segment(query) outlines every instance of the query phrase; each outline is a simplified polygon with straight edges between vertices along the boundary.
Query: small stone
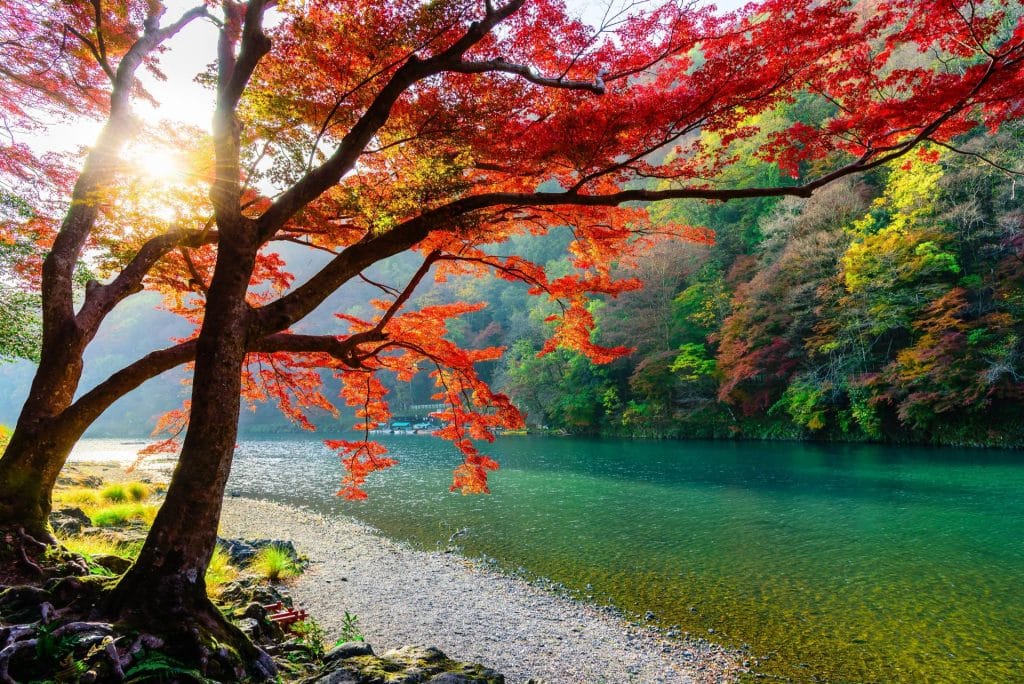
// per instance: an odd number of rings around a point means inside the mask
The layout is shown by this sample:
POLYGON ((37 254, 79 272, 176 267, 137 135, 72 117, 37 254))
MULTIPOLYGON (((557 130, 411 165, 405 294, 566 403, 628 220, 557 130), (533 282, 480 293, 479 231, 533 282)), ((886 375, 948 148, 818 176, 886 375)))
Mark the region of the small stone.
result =
POLYGON ((244 617, 241 619, 237 619, 234 623, 237 627, 245 633, 247 637, 254 640, 260 636, 259 622, 251 617, 244 617))
POLYGON ((120 575, 127 571, 133 561, 114 555, 101 554, 92 556, 92 561, 97 565, 108 570, 116 575, 120 575))

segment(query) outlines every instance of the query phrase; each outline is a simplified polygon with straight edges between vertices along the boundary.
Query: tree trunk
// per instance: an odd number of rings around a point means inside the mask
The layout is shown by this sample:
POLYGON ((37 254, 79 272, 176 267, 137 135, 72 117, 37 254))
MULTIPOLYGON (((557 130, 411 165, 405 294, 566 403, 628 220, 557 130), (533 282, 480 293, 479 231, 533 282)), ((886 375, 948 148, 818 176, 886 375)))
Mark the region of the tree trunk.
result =
POLYGON ((82 351, 71 341, 58 351, 45 348, 28 398, 24 405, 7 447, 0 459, 0 528, 24 527, 25 531, 40 539, 52 540, 48 527, 48 518, 51 508, 51 494, 57 478, 70 452, 86 425, 77 425, 63 415, 71 403, 81 377, 82 365, 82 351))
MULTIPOLYGON (((32 393, 24 405, 20 419, 0 462, 0 528, 15 529, 20 527, 37 539, 52 541, 47 526, 53 487, 72 449, 89 425, 118 399, 139 386, 147 380, 194 357, 194 343, 186 343, 153 352, 117 372, 67 406, 66 395, 58 401, 36 390, 40 386, 54 386, 55 380, 42 381, 51 365, 40 367, 32 393)), ((62 367, 63 381, 69 386, 78 384, 74 363, 62 367)))
MULTIPOLYGON (((167 627, 181 625, 194 627, 237 649, 251 676, 268 676, 273 669, 272 661, 226 621, 206 595, 205 574, 215 546, 223 495, 231 464, 237 432, 241 389, 241 368, 246 352, 246 337, 250 311, 245 295, 255 259, 257 246, 221 245, 208 298, 203 325, 198 339, 189 426, 168 492, 136 563, 126 573, 106 601, 104 611, 113 619, 123 619, 145 630, 167 634, 167 627)), ((185 647, 182 656, 193 662, 208 660, 202 639, 185 647)))

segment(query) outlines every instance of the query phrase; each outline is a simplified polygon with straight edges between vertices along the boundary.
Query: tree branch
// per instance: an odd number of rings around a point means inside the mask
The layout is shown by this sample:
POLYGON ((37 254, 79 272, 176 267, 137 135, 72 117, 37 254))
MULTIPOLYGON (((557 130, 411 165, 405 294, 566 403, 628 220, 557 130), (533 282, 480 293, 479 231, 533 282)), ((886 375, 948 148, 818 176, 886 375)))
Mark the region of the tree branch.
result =
POLYGON ((270 39, 263 33, 262 20, 267 0, 252 0, 247 6, 241 29, 241 43, 237 58, 234 53, 234 31, 237 26, 236 8, 226 3, 228 20, 221 29, 218 40, 218 84, 216 109, 213 121, 213 133, 215 156, 215 177, 210 194, 219 226, 227 238, 240 238, 248 225, 248 221, 241 221, 240 199, 241 195, 239 151, 240 145, 240 126, 236 114, 237 105, 258 63, 271 47, 270 39))
POLYGON ((394 73, 362 115, 343 138, 331 156, 322 164, 310 171, 280 196, 258 220, 260 239, 265 242, 292 216, 335 184, 350 170, 378 130, 386 123, 392 108, 402 94, 414 83, 424 78, 458 67, 467 51, 479 42, 495 27, 522 7, 526 0, 512 0, 499 8, 489 8, 483 21, 471 23, 462 37, 448 48, 435 56, 422 60, 412 55, 394 73))
POLYGON ((601 69, 593 82, 566 79, 561 76, 552 78, 540 75, 534 67, 510 63, 500 59, 494 59, 485 61, 462 61, 447 71, 470 74, 496 72, 512 73, 519 76, 530 82, 546 87, 574 90, 585 90, 600 95, 605 93, 604 77, 607 71, 601 69))
POLYGON ((120 61, 112 79, 110 115, 97 141, 87 156, 73 190, 70 206, 49 254, 44 262, 41 287, 44 304, 43 354, 49 347, 81 343, 75 320, 73 297, 73 273, 86 240, 94 226, 98 213, 95 195, 111 178, 117 163, 117 156, 130 131, 129 104, 136 71, 146 57, 163 42, 176 34, 193 20, 206 15, 205 7, 199 6, 184 13, 179 20, 162 29, 148 29, 128 50, 120 61))
POLYGON ((113 281, 104 285, 91 281, 87 288, 86 298, 76 318, 79 327, 90 338, 98 328, 104 317, 121 301, 132 294, 141 291, 145 277, 153 266, 171 250, 181 247, 196 247, 217 242, 219 237, 217 231, 193 231, 180 229, 154 237, 143 245, 128 264, 113 281))

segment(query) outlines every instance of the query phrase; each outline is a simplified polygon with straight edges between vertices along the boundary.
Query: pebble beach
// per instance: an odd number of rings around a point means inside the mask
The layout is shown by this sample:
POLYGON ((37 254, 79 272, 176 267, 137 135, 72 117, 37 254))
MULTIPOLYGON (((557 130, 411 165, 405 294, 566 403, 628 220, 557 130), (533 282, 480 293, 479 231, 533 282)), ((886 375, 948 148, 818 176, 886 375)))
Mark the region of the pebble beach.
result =
POLYGON ((706 642, 664 638, 657 630, 630 622, 601 608, 554 594, 451 553, 418 551, 383 537, 370 528, 343 516, 329 516, 275 503, 243 498, 225 499, 221 523, 222 537, 289 539, 310 560, 310 568, 288 586, 295 603, 305 609, 324 628, 331 641, 340 636, 346 610, 358 616, 361 633, 378 651, 411 644, 437 647, 455 659, 478 662, 503 673, 511 684, 524 682, 571 683, 674 683, 734 681, 742 671, 742 656, 706 642))

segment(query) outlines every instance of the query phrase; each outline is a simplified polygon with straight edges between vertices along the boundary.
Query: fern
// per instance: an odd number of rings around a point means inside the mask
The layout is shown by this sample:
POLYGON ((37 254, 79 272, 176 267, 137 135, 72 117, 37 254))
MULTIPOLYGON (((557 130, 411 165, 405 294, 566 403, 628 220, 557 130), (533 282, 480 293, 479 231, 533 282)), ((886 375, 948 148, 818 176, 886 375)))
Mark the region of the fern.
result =
POLYGON ((125 671, 125 684, 149 682, 171 682, 176 681, 180 678, 186 678, 190 681, 213 684, 213 680, 206 679, 197 669, 190 668, 179 661, 161 652, 152 651, 144 653, 136 663, 125 671))

